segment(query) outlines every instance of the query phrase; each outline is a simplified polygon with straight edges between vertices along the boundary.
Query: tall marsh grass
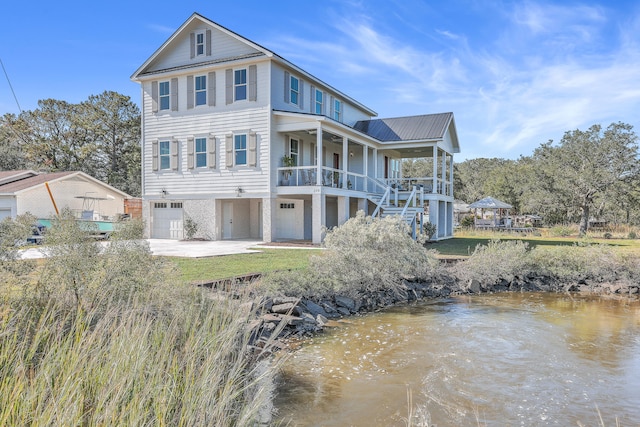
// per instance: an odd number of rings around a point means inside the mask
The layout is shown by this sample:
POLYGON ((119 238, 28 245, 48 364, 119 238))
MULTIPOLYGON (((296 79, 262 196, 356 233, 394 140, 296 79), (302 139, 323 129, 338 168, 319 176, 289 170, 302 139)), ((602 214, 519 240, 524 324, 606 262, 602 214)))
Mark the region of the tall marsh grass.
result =
POLYGON ((216 297, 208 291, 174 284, 172 274, 152 256, 143 243, 116 239, 108 249, 100 251, 95 242, 84 239, 73 223, 65 223, 55 249, 56 255, 48 259, 38 283, 25 287, 21 293, 3 292, 0 301, 0 425, 60 426, 147 425, 159 426, 234 425, 253 425, 270 397, 268 393, 272 370, 256 364, 249 347, 249 326, 253 318, 249 297, 234 299, 216 297))

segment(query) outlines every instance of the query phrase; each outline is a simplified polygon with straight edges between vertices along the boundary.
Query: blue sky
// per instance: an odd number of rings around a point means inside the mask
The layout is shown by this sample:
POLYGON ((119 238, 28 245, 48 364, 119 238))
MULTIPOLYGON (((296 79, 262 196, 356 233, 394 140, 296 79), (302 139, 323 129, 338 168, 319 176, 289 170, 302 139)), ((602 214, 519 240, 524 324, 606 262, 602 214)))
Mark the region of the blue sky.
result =
MULTIPOLYGON (((5 1, 0 12, 0 56, 23 111, 36 109, 38 100, 49 98, 78 102, 109 89, 129 96, 139 104, 140 88, 129 77, 194 11, 268 48, 378 112, 379 118, 452 111, 455 116, 462 151, 455 160, 483 157, 519 158, 550 139, 560 140, 565 131, 619 121, 630 123, 640 134, 640 3, 633 1, 500 1, 496 0, 442 1, 393 0, 255 1, 120 1, 5 1)), ((3 72, 0 76, 0 114, 19 112, 3 72)))

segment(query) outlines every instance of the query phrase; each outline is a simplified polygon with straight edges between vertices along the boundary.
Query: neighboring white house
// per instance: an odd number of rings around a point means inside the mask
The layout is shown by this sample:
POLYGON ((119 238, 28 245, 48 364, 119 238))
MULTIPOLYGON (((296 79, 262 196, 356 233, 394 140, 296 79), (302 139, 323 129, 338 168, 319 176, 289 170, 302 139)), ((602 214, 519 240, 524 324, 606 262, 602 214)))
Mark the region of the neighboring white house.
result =
POLYGON ((56 214, 56 207, 60 211, 64 208, 69 208, 79 218, 95 220, 115 219, 124 212, 125 199, 130 198, 127 194, 108 185, 82 172, 68 172, 40 173, 30 170, 0 171, 0 220, 7 217, 14 218, 18 215, 30 213, 39 218, 45 219, 50 218, 56 214))
POLYGON ((142 88, 143 170, 143 216, 147 224, 146 234, 153 238, 182 238, 184 222, 188 220, 197 223, 199 237, 215 240, 222 239, 253 238, 268 241, 294 239, 323 240, 323 228, 340 225, 361 209, 370 214, 400 214, 413 223, 425 211, 429 221, 437 225, 437 239, 453 236, 453 153, 460 152, 453 114, 447 113, 374 120, 374 111, 265 48, 197 14, 193 14, 131 77, 142 88), (402 179, 400 168, 402 158, 433 158, 433 173, 421 179, 402 179))

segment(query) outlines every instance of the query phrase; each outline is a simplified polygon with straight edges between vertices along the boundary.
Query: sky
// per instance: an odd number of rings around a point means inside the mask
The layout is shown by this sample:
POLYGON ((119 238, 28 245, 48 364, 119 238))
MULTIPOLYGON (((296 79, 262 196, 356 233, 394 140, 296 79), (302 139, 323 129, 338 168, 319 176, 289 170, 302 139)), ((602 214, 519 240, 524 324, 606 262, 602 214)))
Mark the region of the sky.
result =
POLYGON ((6 0, 0 7, 0 57, 5 69, 0 71, 0 115, 38 108, 38 100, 51 98, 76 103, 108 90, 129 96, 140 105, 140 87, 129 79, 136 69, 195 12, 269 49, 377 112, 379 118, 446 112, 454 113, 461 151, 455 161, 484 157, 515 159, 532 154, 536 147, 550 140, 559 141, 565 132, 619 121, 630 124, 640 134, 640 2, 622 0, 578 1, 422 0, 296 0, 193 1, 139 0, 82 1, 6 0))

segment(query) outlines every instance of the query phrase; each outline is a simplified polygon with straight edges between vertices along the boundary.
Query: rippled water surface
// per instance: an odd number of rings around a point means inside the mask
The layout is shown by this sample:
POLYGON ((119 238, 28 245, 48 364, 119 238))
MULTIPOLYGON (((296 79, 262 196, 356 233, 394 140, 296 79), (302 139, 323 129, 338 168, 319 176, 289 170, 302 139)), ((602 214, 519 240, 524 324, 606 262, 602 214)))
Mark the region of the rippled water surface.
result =
POLYGON ((290 356, 284 367, 275 404, 281 421, 297 426, 404 426, 411 413, 419 415, 413 421, 428 419, 436 426, 554 426, 601 425, 600 416, 605 426, 640 426, 640 303, 616 300, 539 293, 535 294, 506 294, 459 298, 395 308, 384 312, 350 319, 328 332, 316 337, 290 356))

